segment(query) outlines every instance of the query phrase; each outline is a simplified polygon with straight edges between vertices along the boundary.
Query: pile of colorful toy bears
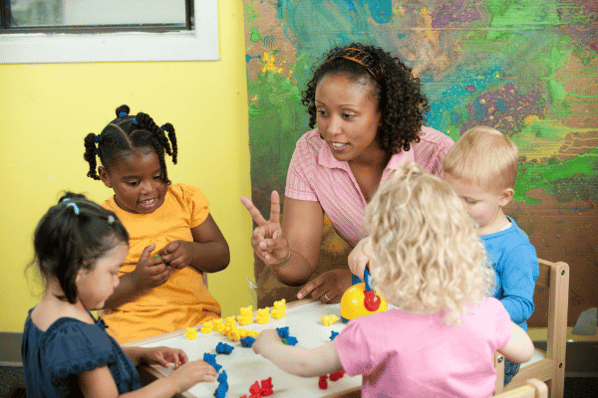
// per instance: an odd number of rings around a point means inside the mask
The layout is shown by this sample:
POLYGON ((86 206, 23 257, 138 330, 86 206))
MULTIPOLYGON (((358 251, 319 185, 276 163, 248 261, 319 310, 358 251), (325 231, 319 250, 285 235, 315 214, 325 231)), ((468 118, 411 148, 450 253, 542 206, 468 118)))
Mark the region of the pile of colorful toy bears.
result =
MULTIPOLYGON (((200 330, 205 334, 219 332, 233 342, 239 341, 242 347, 251 348, 259 332, 238 327, 237 324, 244 326, 254 323, 253 306, 239 308, 239 315, 204 322, 200 330)), ((258 309, 254 320, 260 324, 270 323, 270 317, 278 319, 286 317, 286 301, 283 299, 274 303, 273 309, 268 308, 258 309)), ((268 396, 273 394, 272 377, 261 381, 261 385, 257 380, 249 389, 250 395, 245 395, 240 398, 259 398, 268 396)), ((227 373, 223 370, 217 378, 219 384, 214 394, 215 398, 225 398, 228 390, 227 373)), ((296 337, 290 335, 289 326, 275 328, 283 343, 289 345, 296 345, 298 341, 296 337)), ((220 342, 215 349, 217 354, 230 355, 235 348, 228 344, 220 342)), ((204 353, 204 361, 210 364, 219 372, 222 366, 216 363, 216 354, 204 353)), ((334 314, 322 316, 322 323, 328 327, 340 319, 334 314)), ((197 327, 186 328, 185 338, 193 340, 197 338, 197 327)), ((327 388, 328 375, 322 375, 319 381, 319 388, 327 388)), ((335 381, 343 376, 343 372, 330 374, 330 380, 335 381)), ((337 336, 338 332, 331 331, 330 341, 337 336)))

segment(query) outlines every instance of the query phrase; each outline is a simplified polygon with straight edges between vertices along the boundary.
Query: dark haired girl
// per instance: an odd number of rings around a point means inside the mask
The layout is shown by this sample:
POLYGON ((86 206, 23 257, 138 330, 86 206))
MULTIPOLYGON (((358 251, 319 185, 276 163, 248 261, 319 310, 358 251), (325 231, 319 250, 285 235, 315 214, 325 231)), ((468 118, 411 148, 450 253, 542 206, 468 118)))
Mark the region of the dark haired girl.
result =
POLYGON ((217 374, 214 368, 203 361, 188 362, 188 358, 182 350, 163 347, 148 348, 136 347, 120 347, 114 339, 106 333, 102 320, 95 320, 90 311, 102 309, 106 301, 120 283, 118 274, 129 249, 127 231, 114 212, 107 210, 77 194, 66 193, 58 204, 50 208, 38 224, 34 238, 35 259, 31 265, 36 264, 45 282, 45 294, 41 301, 30 311, 25 324, 22 343, 22 353, 27 397, 92 397, 113 398, 126 393, 126 397, 169 397, 186 390, 201 381, 214 381, 217 374), (135 368, 139 363, 156 364, 168 367, 173 363, 176 369, 170 376, 141 388, 139 377, 135 368))
POLYGON ((117 118, 110 122, 99 135, 90 132, 85 138, 85 159, 89 164, 88 176, 101 181, 114 191, 114 195, 103 203, 104 207, 115 212, 122 221, 130 235, 131 247, 124 265, 120 271, 120 285, 106 303, 104 318, 118 342, 123 343, 194 326, 206 321, 220 317, 220 306, 210 293, 202 279, 203 273, 216 272, 225 269, 229 262, 229 249, 226 241, 209 211, 208 200, 198 188, 181 184, 171 184, 167 174, 165 155, 170 155, 176 164, 178 149, 174 126, 169 123, 159 127, 149 115, 141 112, 134 116, 129 116, 129 107, 124 105, 116 109, 117 118), (97 166, 96 155, 102 164, 97 166))
MULTIPOLYGON (((249 199, 241 198, 257 225, 251 240, 252 246, 258 257, 271 268, 281 282, 290 285, 301 285, 308 281, 314 271, 318 261, 325 213, 331 221, 336 231, 352 248, 366 235, 362 223, 365 207, 379 187, 387 181, 392 172, 407 161, 416 161, 426 172, 441 176, 443 159, 453 142, 450 137, 424 125, 428 103, 420 88, 420 82, 403 62, 377 47, 354 43, 347 46, 335 48, 325 55, 304 92, 302 101, 310 115, 310 127, 318 127, 304 134, 298 141, 287 174, 284 222, 282 226, 279 221, 280 203, 278 192, 271 192, 271 217, 267 221, 249 199)), ((339 302, 343 293, 352 283, 351 273, 348 268, 325 272, 303 287, 298 294, 299 299, 309 294, 324 303, 339 302)))

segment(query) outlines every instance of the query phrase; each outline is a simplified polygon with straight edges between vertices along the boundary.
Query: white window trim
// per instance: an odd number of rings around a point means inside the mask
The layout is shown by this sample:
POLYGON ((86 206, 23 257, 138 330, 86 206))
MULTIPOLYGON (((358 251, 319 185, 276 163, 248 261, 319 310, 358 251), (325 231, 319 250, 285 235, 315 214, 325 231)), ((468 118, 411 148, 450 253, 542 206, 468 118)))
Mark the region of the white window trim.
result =
POLYGON ((218 43, 217 0, 194 0, 195 30, 163 33, 137 32, 94 34, 0 34, 0 63, 6 64, 27 63, 72 63, 95 62, 130 62, 219 60, 218 43))

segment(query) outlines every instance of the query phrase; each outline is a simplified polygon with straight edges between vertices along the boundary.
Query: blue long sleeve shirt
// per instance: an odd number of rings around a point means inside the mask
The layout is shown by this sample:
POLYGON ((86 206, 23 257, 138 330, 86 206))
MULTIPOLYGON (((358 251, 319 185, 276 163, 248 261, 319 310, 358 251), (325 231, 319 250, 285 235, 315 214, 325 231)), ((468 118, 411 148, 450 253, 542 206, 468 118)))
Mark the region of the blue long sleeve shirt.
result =
POLYGON ((513 219, 507 216, 511 223, 510 227, 497 233, 480 236, 484 243, 490 260, 493 264, 496 277, 496 288, 494 296, 501 301, 510 316, 512 321, 527 331, 527 321, 534 311, 533 297, 536 280, 539 274, 539 267, 536 252, 527 235, 516 223, 513 219))

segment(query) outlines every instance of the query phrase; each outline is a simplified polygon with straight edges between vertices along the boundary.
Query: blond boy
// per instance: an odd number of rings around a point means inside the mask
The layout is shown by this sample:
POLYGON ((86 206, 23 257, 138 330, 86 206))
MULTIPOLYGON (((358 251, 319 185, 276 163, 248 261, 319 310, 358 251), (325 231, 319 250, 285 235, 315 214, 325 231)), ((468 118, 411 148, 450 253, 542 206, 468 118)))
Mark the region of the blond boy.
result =
MULTIPOLYGON (((466 204, 469 215, 478 223, 478 232, 485 245, 489 258, 493 264, 496 275, 496 290, 494 296, 501 301, 514 323, 527 330, 527 320, 534 311, 533 296, 535 283, 539 273, 539 269, 536 252, 527 235, 512 218, 505 215, 503 209, 514 196, 514 186, 517 175, 518 149, 510 138, 497 130, 489 127, 475 127, 465 132, 447 154, 444 161, 444 178, 454 189, 466 204)), ((518 365, 509 370, 508 363, 505 367, 505 385, 518 370, 518 365)))

